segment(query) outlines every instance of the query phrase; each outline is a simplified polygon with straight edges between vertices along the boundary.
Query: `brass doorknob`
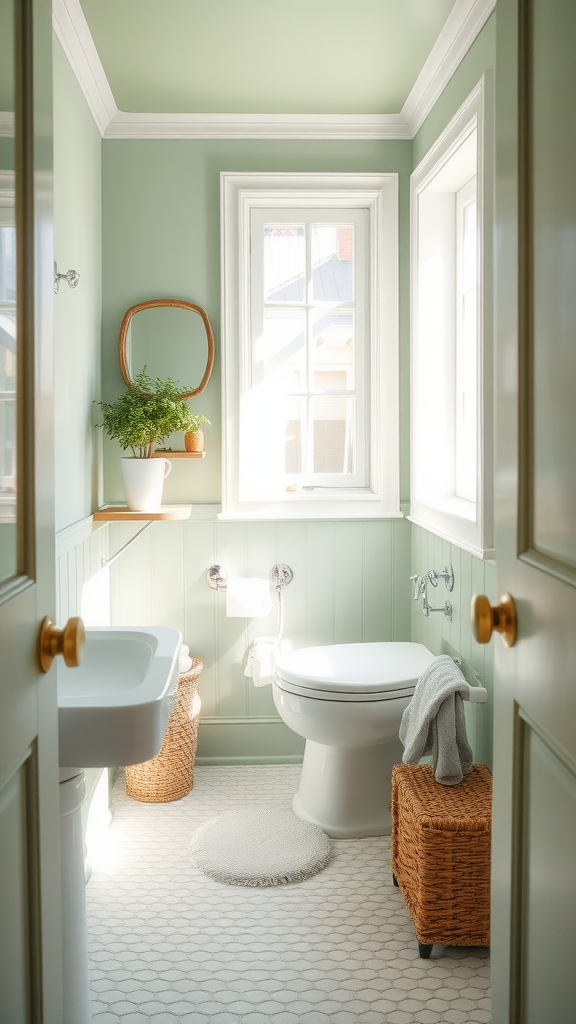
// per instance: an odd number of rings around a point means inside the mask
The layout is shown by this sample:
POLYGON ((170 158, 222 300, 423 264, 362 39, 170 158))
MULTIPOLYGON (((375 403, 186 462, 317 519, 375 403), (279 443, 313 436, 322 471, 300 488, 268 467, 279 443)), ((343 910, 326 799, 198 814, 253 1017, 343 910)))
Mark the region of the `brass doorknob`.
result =
POLYGON ((483 644, 488 643, 494 630, 500 633, 504 644, 508 647, 513 646, 516 640, 517 630, 516 607, 510 594, 506 593, 500 598, 500 602, 496 607, 491 606, 488 598, 484 595, 473 595, 471 603, 471 618, 473 634, 477 642, 483 644))
POLYGON ((39 640, 39 651, 40 667, 43 672, 48 672, 55 656, 62 655, 65 663, 68 667, 76 667, 80 665, 83 657, 86 637, 84 623, 80 617, 71 617, 62 630, 47 615, 42 622, 39 640))

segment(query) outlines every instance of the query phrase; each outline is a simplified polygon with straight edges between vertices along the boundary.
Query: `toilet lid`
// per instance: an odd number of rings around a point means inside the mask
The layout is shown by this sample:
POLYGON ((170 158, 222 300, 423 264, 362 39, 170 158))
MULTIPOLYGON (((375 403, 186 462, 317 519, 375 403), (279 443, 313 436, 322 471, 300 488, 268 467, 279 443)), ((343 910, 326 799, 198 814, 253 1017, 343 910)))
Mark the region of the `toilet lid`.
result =
POLYGON ((279 656, 276 665, 276 681, 278 685, 294 692, 316 691, 318 697, 340 699, 389 699, 393 696, 405 695, 413 690, 418 678, 433 660, 435 656, 421 644, 405 642, 378 642, 374 643, 358 643, 306 648, 279 656))

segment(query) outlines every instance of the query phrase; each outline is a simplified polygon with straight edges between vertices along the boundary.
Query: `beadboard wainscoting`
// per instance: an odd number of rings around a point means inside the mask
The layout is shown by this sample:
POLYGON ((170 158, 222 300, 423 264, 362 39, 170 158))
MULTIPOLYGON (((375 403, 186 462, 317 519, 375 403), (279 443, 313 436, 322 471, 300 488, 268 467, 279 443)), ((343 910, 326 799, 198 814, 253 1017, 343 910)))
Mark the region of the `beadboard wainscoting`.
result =
MULTIPOLYGON (((293 647, 340 642, 410 639, 409 571, 410 553, 410 525, 406 520, 235 522, 216 520, 214 506, 194 506, 192 520, 155 523, 110 568, 112 623, 117 624, 161 624, 179 627, 191 651, 205 663, 200 688, 202 707, 198 754, 199 763, 267 763, 301 761, 304 741, 289 731, 276 714, 270 685, 258 689, 244 674, 247 647, 255 636, 275 635, 276 607, 266 619, 227 618, 225 594, 212 591, 205 581, 206 570, 214 563, 223 564, 231 576, 267 577, 276 562, 286 562, 293 569, 294 579, 284 592, 284 638, 293 647)), ((111 553, 121 547, 135 531, 135 525, 112 523, 109 528, 111 553)))
MULTIPOLYGON (((101 625, 110 623, 109 570, 102 568, 102 560, 109 556, 108 523, 93 524, 91 515, 56 533, 56 621, 62 627, 71 616, 83 615, 86 625, 101 625)), ((82 821, 85 844, 89 816, 94 796, 104 770, 97 768, 86 768, 85 772, 86 798, 82 807, 82 821)), ((109 786, 113 785, 117 769, 112 769, 109 773, 109 786)), ((86 861, 86 875, 88 879, 91 870, 88 851, 86 861)), ((107 815, 105 799, 101 809, 101 815, 107 815)))
MULTIPOLYGON (((56 533, 56 616, 59 625, 64 625, 69 617, 81 615, 86 608, 85 597, 87 584, 102 576, 102 560, 108 557, 109 550, 108 523, 94 524, 90 516, 56 533)), ((97 613, 92 616, 84 614, 86 625, 103 624, 110 614, 107 582, 103 579, 103 585, 100 589, 101 596, 97 613)))
POLYGON ((454 608, 451 622, 443 614, 434 613, 427 617, 422 614, 422 600, 412 601, 412 623, 411 640, 425 644, 434 654, 449 654, 463 658, 462 670, 470 683, 474 684, 476 675, 489 692, 486 705, 466 703, 467 728, 476 761, 492 766, 493 666, 493 642, 489 645, 478 645, 472 634, 469 609, 472 595, 476 593, 486 594, 494 604, 496 593, 495 566, 493 562, 482 560, 420 527, 412 523, 411 534, 411 574, 421 575, 431 569, 440 570, 448 563, 453 565, 455 582, 453 592, 448 594, 442 579, 436 588, 428 586, 428 598, 431 606, 440 607, 448 598, 454 608))

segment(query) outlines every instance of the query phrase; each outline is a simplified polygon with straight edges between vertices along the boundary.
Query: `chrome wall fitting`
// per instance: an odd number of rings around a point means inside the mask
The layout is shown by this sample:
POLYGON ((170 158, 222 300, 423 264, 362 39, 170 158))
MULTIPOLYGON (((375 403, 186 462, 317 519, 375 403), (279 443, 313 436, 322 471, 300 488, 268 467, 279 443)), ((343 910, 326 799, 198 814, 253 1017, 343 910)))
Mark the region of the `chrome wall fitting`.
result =
POLYGON ((411 576, 410 580, 414 585, 413 600, 417 601, 421 596, 422 600, 422 612, 426 618, 433 612, 443 612, 447 619, 452 620, 453 609, 450 601, 446 600, 443 606, 439 607, 434 607, 429 604, 427 593, 427 588, 429 583, 437 587, 439 578, 444 578, 447 589, 452 590, 454 583, 453 571, 451 566, 447 566, 448 576, 446 578, 444 573, 437 573, 433 570, 430 570, 421 577, 417 575, 411 576))
POLYGON ((452 592, 454 585, 454 572, 451 564, 446 564, 443 571, 436 571, 432 569, 428 571, 427 575, 430 582, 436 588, 440 579, 444 579, 446 589, 448 592, 452 592))
POLYGON ((427 585, 429 581, 428 576, 423 576, 420 586, 420 591, 422 598, 422 611, 426 618, 432 613, 441 611, 450 622, 452 620, 453 610, 450 600, 446 600, 443 606, 439 607, 431 606, 428 601, 427 594, 427 585))
POLYGON ((53 283, 54 293, 58 293, 61 280, 66 280, 70 288, 72 289, 76 288, 80 280, 80 276, 78 272, 72 269, 65 273, 58 273, 57 262, 54 262, 54 279, 53 283))
MULTIPOLYGON (((206 581, 211 588, 218 591, 226 591, 229 574, 226 568, 218 564, 214 564, 206 571, 206 581)), ((272 569, 270 575, 271 585, 274 590, 279 591, 289 584, 293 578, 293 571, 289 566, 283 563, 278 563, 272 569)))
POLYGON ((271 580, 273 588, 278 591, 282 589, 292 581, 293 577, 293 571, 287 564, 281 563, 277 563, 271 571, 271 580))
POLYGON ((206 581, 211 588, 217 591, 226 591, 227 587, 227 582, 229 574, 226 568, 218 564, 214 564, 207 570, 206 577, 206 581))
POLYGON ((451 622, 453 614, 453 609, 450 601, 446 599, 444 606, 440 607, 433 607, 428 605, 428 610, 424 613, 427 615, 434 612, 443 612, 446 618, 451 622))

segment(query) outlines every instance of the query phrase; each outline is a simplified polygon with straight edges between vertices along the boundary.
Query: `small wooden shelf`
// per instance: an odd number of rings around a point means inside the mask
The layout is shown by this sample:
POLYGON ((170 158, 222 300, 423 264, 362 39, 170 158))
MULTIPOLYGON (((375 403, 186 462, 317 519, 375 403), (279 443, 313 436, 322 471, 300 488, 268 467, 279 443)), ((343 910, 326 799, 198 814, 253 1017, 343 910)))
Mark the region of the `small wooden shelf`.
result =
POLYGON ((162 506, 158 512, 149 512, 129 510, 125 505, 117 505, 106 505, 93 514, 93 520, 98 521, 144 521, 167 520, 185 520, 190 517, 192 505, 184 505, 162 506))
POLYGON ((206 457, 206 451, 198 452, 192 452, 176 450, 172 450, 170 451, 157 451, 153 452, 152 457, 157 458, 163 457, 169 459, 201 459, 206 457))

